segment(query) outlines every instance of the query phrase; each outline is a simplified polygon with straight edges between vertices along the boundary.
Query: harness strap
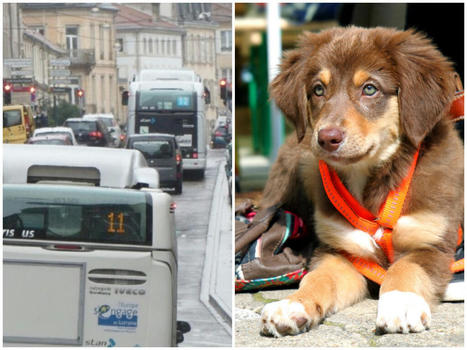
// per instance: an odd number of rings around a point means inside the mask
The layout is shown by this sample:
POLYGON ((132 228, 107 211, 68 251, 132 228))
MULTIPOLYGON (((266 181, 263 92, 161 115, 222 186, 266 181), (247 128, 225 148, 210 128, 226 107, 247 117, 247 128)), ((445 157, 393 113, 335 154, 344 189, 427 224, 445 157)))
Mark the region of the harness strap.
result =
MULTIPOLYGON (((319 168, 321 175, 324 188, 329 199, 334 206, 347 220, 354 227, 370 234, 385 253, 390 263, 394 263, 394 252, 392 242, 392 231, 401 215, 404 204, 416 166, 419 154, 419 148, 415 153, 407 175, 396 189, 390 191, 379 212, 379 218, 377 218, 357 201, 342 183, 338 176, 336 171, 328 166, 324 161, 319 160, 319 168)), ((386 271, 378 263, 359 257, 353 256, 346 252, 341 252, 354 266, 358 271, 371 280, 379 284, 383 281, 386 271)), ((464 259, 452 263, 451 268, 452 272, 464 271, 464 259)), ((462 242, 463 236, 462 228, 459 226, 458 235, 458 244, 462 242)))

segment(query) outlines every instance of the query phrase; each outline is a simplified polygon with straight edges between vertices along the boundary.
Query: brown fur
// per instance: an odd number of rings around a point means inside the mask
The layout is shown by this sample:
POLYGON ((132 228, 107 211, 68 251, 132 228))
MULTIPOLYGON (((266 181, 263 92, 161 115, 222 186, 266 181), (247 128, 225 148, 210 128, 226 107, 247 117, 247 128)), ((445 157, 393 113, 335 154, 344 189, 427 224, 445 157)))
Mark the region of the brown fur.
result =
POLYGON ((441 297, 450 278, 449 263, 455 249, 457 228, 463 219, 463 146, 447 115, 455 90, 455 82, 451 65, 426 37, 413 31, 399 31, 383 28, 365 29, 353 27, 328 30, 318 34, 307 33, 302 36, 298 48, 285 54, 280 73, 271 84, 271 93, 278 106, 296 126, 296 135, 290 135, 279 152, 277 160, 273 166, 263 194, 262 207, 280 203, 306 217, 308 223, 315 223, 316 233, 327 253, 317 255, 313 260, 311 271, 303 280, 298 291, 288 298, 300 301, 315 324, 324 316, 360 300, 367 292, 366 282, 345 258, 334 252, 344 249, 354 254, 385 264, 381 250, 355 239, 352 232, 353 228, 337 212, 325 195, 318 169, 318 159, 323 159, 335 168, 346 186, 361 203, 376 215, 388 192, 398 186, 405 175, 418 145, 422 145, 417 166, 402 214, 404 218, 394 227, 393 238, 396 261, 388 270, 386 279, 381 287, 380 294, 395 290, 413 292, 423 297, 431 305, 441 297), (326 128, 339 128, 344 131, 345 141, 336 152, 325 151, 318 143, 318 131, 326 128), (365 95, 362 90, 367 82, 376 86, 378 92, 371 96, 365 95))

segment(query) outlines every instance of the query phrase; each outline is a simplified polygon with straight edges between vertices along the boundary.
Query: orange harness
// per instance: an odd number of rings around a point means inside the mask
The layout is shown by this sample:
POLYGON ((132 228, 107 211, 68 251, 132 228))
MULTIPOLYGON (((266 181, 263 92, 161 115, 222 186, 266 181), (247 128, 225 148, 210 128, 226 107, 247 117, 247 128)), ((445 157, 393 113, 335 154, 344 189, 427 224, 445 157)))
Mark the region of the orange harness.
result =
MULTIPOLYGON (((407 175, 403 180, 399 187, 394 190, 390 191, 380 210, 377 218, 357 201, 344 186, 338 176, 335 170, 329 168, 327 164, 321 160, 319 162, 319 167, 324 188, 330 201, 334 206, 347 220, 355 228, 370 234, 386 255, 390 263, 394 263, 394 252, 392 242, 392 232, 398 220, 401 215, 404 203, 415 169, 419 153, 418 149, 413 158, 411 166, 407 175)), ((379 284, 381 284, 385 276, 386 270, 378 264, 374 262, 360 257, 356 257, 344 252, 344 256, 351 261, 355 268, 362 274, 369 279, 379 284)), ((464 258, 451 265, 451 272, 463 271, 464 267, 464 258)), ((459 235, 458 244, 462 243, 462 229, 459 227, 459 235)))

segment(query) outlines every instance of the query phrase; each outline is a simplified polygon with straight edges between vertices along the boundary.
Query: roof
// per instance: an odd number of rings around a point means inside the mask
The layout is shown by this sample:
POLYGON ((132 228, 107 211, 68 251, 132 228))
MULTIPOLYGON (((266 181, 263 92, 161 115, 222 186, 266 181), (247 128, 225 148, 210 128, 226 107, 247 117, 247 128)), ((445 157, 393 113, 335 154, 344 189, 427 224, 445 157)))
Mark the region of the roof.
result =
POLYGON ((26 29, 25 31, 24 29, 23 35, 31 39, 32 40, 37 42, 48 48, 49 50, 53 51, 58 55, 64 55, 68 52, 62 48, 61 48, 54 43, 45 38, 44 36, 37 32, 33 30, 26 29))
POLYGON ((120 4, 115 4, 119 11, 115 19, 116 29, 119 30, 140 30, 144 29, 157 30, 161 30, 177 32, 182 33, 186 31, 182 28, 181 28, 175 24, 167 21, 161 20, 154 21, 153 16, 150 15, 139 10, 126 5, 120 4))
MULTIPOLYGON (((123 188, 132 187, 136 181, 135 171, 139 168, 147 168, 147 164, 142 154, 138 150, 79 146, 43 145, 40 147, 34 147, 30 145, 18 144, 3 144, 3 183, 14 183, 25 184, 32 167, 43 168, 42 172, 50 168, 49 173, 54 175, 58 173, 58 168, 63 169, 75 169, 69 172, 74 176, 79 176, 80 169, 97 169, 100 181, 100 186, 106 187, 123 188), (55 156, 50 157, 51 153, 55 156)), ((153 176, 157 177, 157 173, 153 176)))
POLYGON ((22 9, 29 10, 65 9, 67 9, 97 8, 100 10, 114 11, 115 12, 119 10, 116 7, 109 3, 82 3, 78 2, 62 3, 53 3, 50 2, 46 3, 20 3, 22 9))
POLYGON ((211 14, 211 16, 212 20, 220 24, 227 25, 231 25, 232 23, 232 4, 230 3, 212 3, 211 14))

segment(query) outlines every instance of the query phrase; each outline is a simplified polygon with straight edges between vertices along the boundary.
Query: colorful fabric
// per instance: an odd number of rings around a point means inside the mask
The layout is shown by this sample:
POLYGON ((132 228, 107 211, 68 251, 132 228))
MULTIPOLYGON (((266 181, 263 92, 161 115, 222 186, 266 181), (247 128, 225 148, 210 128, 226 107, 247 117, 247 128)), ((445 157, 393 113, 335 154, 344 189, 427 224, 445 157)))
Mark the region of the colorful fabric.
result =
POLYGON ((269 278, 250 280, 235 279, 235 292, 247 291, 258 290, 273 286, 281 286, 293 284, 297 283, 305 276, 308 271, 304 268, 279 276, 269 278))

